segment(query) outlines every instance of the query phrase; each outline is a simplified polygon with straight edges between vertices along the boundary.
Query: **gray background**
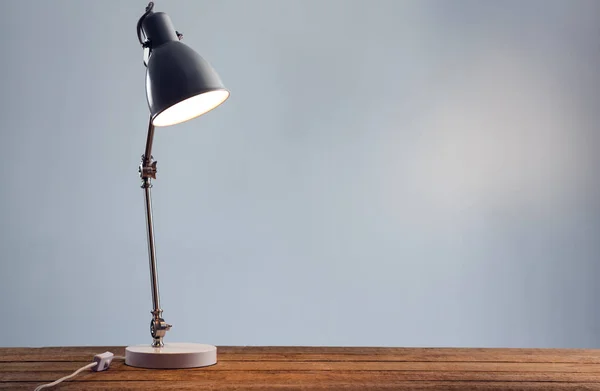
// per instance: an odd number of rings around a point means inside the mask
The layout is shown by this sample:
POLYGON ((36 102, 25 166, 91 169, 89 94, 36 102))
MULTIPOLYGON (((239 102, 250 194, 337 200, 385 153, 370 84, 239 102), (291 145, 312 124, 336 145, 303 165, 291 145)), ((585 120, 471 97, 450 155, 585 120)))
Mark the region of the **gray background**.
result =
MULTIPOLYGON (((202 118, 157 132, 154 155, 159 162, 159 178, 154 187, 156 230, 162 299, 166 319, 175 325, 167 340, 234 345, 326 345, 600 347, 599 283, 600 231, 600 106, 600 1, 265 0, 158 1, 155 9, 168 12, 185 41, 213 64, 232 93, 230 101, 202 118)), ((145 100, 142 52, 135 37, 135 23, 146 5, 146 1, 0 1, 0 254, 1 346, 133 344, 149 342, 150 296, 142 197, 136 170, 144 144, 148 111, 145 100)))

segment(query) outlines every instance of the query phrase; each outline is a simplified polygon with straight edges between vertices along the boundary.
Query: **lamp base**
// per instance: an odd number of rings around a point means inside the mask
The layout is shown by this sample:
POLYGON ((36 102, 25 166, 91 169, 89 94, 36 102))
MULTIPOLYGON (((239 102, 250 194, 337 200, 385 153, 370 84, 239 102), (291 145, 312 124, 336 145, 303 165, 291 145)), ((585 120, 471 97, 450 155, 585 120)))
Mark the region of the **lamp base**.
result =
POLYGON ((125 364, 131 366, 144 368, 161 369, 173 369, 203 367, 216 364, 217 360, 217 348, 211 345, 192 343, 167 343, 164 347, 156 348, 149 345, 137 345, 127 347, 125 353, 125 364))

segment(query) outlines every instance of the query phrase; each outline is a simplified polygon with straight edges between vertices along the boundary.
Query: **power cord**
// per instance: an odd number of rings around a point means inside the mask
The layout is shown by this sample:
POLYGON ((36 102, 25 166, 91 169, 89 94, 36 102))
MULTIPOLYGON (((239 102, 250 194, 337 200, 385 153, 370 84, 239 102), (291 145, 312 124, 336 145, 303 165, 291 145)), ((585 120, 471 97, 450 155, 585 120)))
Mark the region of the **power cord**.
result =
POLYGON ((154 6, 154 2, 150 1, 148 5, 145 10, 145 12, 139 19, 136 27, 138 39, 141 45, 143 46, 146 44, 144 39, 142 37, 142 23, 145 18, 152 12, 154 6))
POLYGON ((39 391, 46 388, 52 387, 64 381, 72 378, 76 376, 87 369, 97 372, 104 371, 108 369, 113 359, 126 359, 122 356, 116 356, 112 353, 107 351, 101 354, 94 355, 94 362, 88 364, 80 368, 71 374, 63 377, 51 383, 44 384, 36 387, 34 391, 39 391))

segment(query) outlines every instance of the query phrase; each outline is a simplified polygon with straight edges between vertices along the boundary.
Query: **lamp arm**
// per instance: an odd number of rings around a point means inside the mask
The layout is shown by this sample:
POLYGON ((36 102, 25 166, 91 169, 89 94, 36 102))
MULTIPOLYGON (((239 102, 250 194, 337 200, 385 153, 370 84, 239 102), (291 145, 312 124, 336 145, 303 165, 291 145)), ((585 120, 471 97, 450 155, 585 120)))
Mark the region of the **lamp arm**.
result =
POLYGON ((163 339, 166 333, 172 326, 166 323, 162 317, 162 310, 160 306, 159 290, 154 233, 151 193, 152 183, 152 179, 156 179, 156 174, 157 170, 156 166, 157 162, 153 160, 151 153, 154 135, 154 126, 150 117, 148 128, 148 132, 145 151, 139 169, 140 178, 142 179, 142 188, 144 189, 148 247, 152 293, 153 308, 150 329, 153 340, 152 347, 160 347, 164 346, 163 339))
MULTIPOLYGON (((144 155, 142 157, 143 163, 145 166, 150 164, 152 160, 152 155, 151 155, 153 143, 154 133, 155 128, 153 124, 152 123, 152 119, 150 118, 149 120, 146 144, 144 155)), ((154 174, 151 178, 156 179, 155 175, 154 174)))

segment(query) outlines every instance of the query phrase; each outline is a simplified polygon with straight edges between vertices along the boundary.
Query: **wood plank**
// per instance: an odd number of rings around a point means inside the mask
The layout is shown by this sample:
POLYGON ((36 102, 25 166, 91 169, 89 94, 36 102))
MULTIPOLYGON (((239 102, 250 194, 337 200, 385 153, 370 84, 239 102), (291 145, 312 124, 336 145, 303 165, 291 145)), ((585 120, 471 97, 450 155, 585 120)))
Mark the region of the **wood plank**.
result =
MULTIPOLYGON (((573 382, 600 383, 600 373, 548 372, 492 372, 470 371, 208 371, 174 370, 114 371, 109 370, 102 372, 85 372, 79 375, 74 381, 140 381, 148 380, 157 381, 197 381, 202 384, 206 382, 220 382, 261 383, 265 384, 278 383, 337 383, 350 382, 367 383, 371 382, 380 383, 391 383, 409 381, 484 381, 527 382, 573 382)), ((34 371, 32 372, 0 372, 0 382, 33 381, 52 381, 68 374, 73 371, 34 371)))
MULTIPOLYGON (((192 369, 190 371, 273 371, 277 370, 282 371, 428 371, 471 371, 494 372, 558 372, 581 373, 600 373, 600 364, 552 363, 461 362, 360 362, 342 361, 338 362, 304 361, 221 361, 216 365, 204 368, 192 369)), ((54 361, 52 362, 6 362, 0 363, 0 372, 29 372, 34 371, 41 372, 46 371, 55 372, 62 371, 67 372, 76 370, 85 364, 81 362, 66 362, 54 361)), ((126 366, 122 360, 114 360, 111 366, 110 371, 145 371, 145 369, 126 366)))
POLYGON ((75 361, 90 362, 95 354, 102 353, 106 351, 111 351, 116 355, 123 356, 125 353, 125 347, 106 347, 90 346, 88 347, 51 347, 29 348, 0 348, 0 362, 29 361, 75 361))
MULTIPOLYGON (((254 383, 238 384, 224 384, 188 382, 190 381, 175 382, 164 381, 162 382, 66 382, 55 389, 62 391, 78 391, 83 389, 91 391, 106 390, 115 390, 130 391, 154 389, 159 390, 177 390, 188 391, 195 390, 228 391, 251 390, 278 391, 328 391, 333 389, 343 391, 362 391, 366 390, 373 391, 459 391, 531 391, 535 390, 554 391, 600 391, 600 385, 593 383, 544 383, 541 389, 539 383, 526 382, 522 383, 502 382, 399 382, 392 384, 352 384, 348 383, 328 384, 312 384, 308 385, 296 384, 272 384, 266 385, 254 383)), ((26 390, 31 391, 40 383, 30 382, 28 383, 0 383, 0 389, 17 391, 26 390)))
MULTIPOLYGON (((440 362, 462 361, 479 362, 510 362, 531 363, 540 362, 600 364, 600 349, 547 349, 465 348, 391 348, 367 347, 218 347, 218 356, 220 361, 361 361, 440 362)), ((55 347, 33 348, 0 348, 0 362, 23 361, 76 361, 89 362, 94 355, 108 350, 118 355, 124 355, 124 347, 91 347, 55 347)))
POLYGON ((524 362, 596 363, 600 363, 600 350, 582 349, 535 349, 451 348, 345 348, 293 347, 289 348, 283 347, 223 347, 218 350, 220 360, 254 360, 323 361, 421 361, 425 362, 444 361, 524 362))
MULTIPOLYGON (((169 390, 194 390, 199 388, 219 391, 247 389, 256 390, 452 390, 600 390, 600 350, 568 349, 462 349, 440 348, 320 347, 219 347, 219 363, 213 367, 184 370, 150 370, 126 366, 122 360, 116 360, 108 371, 98 373, 87 371, 57 389, 64 390, 95 390, 108 389, 141 390, 160 387, 169 390)), ((92 360, 93 355, 109 350, 120 356, 124 355, 124 347, 88 347, 0 348, 0 389, 34 389, 37 385, 50 382, 70 373, 92 360)))

